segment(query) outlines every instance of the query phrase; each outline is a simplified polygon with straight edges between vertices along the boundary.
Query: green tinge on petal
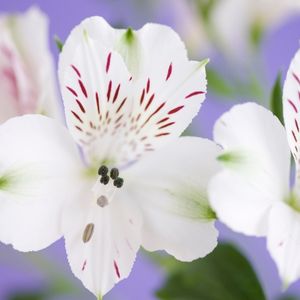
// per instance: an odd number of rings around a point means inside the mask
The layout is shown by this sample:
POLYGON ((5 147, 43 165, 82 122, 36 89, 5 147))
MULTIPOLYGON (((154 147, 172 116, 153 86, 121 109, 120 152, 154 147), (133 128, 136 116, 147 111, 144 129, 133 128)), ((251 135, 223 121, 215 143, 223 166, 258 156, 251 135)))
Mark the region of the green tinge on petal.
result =
POLYGON ((0 190, 7 190, 7 188, 8 188, 10 184, 9 177, 8 177, 5 175, 4 175, 0 177, 0 190))
POLYGON ((139 41, 136 35, 135 31, 130 28, 128 28, 120 38, 115 47, 117 52, 121 55, 130 73, 135 77, 137 77, 139 73, 139 71, 141 67, 139 64, 142 51, 141 50, 141 46, 139 41))
POLYGON ((187 186, 179 191, 168 191, 172 197, 176 198, 177 201, 173 208, 174 208, 176 214, 193 219, 200 219, 206 221, 217 219, 216 214, 210 206, 208 201, 208 197, 205 191, 199 191, 199 188, 187 186))
POLYGON ((124 36, 124 41, 129 45, 133 43, 134 41, 134 33, 132 29, 133 28, 128 28, 125 33, 124 36))
POLYGON ((103 297, 100 293, 97 297, 97 300, 102 300, 103 298, 103 297))
POLYGON ((218 156, 217 159, 219 161, 227 166, 232 166, 237 165, 243 163, 245 163, 245 156, 240 152, 225 152, 218 156))
POLYGON ((3 173, 0 178, 0 191, 3 191, 20 195, 25 196, 31 196, 33 190, 39 186, 40 182, 47 178, 46 172, 38 166, 28 165, 25 165, 13 168, 12 168, 3 173))
POLYGON ((199 68, 205 67, 210 61, 210 60, 211 59, 207 58, 202 60, 199 62, 199 68))
POLYGON ((295 194, 297 193, 291 192, 287 198, 286 197, 285 201, 289 206, 295 210, 295 211, 300 212, 300 204, 299 197, 295 194))

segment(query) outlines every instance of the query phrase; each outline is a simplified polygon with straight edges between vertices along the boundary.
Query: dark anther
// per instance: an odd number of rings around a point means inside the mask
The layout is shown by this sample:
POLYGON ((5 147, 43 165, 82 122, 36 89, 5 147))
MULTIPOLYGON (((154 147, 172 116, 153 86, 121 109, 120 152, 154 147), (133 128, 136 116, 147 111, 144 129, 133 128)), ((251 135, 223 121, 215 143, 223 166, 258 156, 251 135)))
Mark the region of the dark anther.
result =
POLYGON ((110 172, 110 175, 111 179, 115 180, 116 179, 118 178, 119 174, 119 170, 116 168, 112 168, 110 172))
POLYGON ((101 177, 100 181, 102 184, 107 185, 109 181, 109 179, 110 179, 108 175, 105 175, 101 177))
POLYGON ((124 179, 119 177, 115 179, 113 183, 115 187, 116 186, 117 188, 121 188, 123 186, 124 180, 124 179))
POLYGON ((104 165, 102 165, 98 170, 98 175, 103 176, 107 175, 108 173, 108 168, 104 165))

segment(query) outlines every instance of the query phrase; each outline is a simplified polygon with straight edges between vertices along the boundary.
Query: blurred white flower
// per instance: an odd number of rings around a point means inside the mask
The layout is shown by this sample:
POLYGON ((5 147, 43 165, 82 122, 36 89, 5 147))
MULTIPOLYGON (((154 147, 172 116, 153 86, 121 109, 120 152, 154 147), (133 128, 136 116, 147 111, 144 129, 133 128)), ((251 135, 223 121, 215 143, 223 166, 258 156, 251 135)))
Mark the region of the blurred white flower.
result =
POLYGON ((282 1, 272 0, 218 0, 214 5, 210 15, 210 25, 214 33, 215 38, 226 53, 235 59, 240 59, 245 58, 255 43, 259 42, 259 40, 264 31, 276 26, 295 13, 300 13, 300 0, 286 0, 282 1))
POLYGON ((281 1, 273 0, 196 0, 192 1, 180 0, 176 1, 168 0, 160 1, 156 0, 156 10, 168 9, 171 17, 174 28, 178 31, 186 42, 189 49, 194 53, 208 53, 218 49, 228 57, 239 63, 243 62, 249 55, 259 41, 265 31, 278 25, 293 14, 300 13, 300 0, 294 0, 281 1))
POLYGON ((299 100, 300 94, 300 51, 298 51, 290 66, 285 83, 283 101, 285 129, 276 117, 268 110, 254 103, 248 103, 236 106, 222 116, 217 122, 214 129, 214 137, 216 142, 223 146, 224 152, 218 157, 225 169, 211 181, 209 192, 211 203, 221 221, 234 230, 248 235, 261 236, 266 236, 268 249, 277 265, 281 279, 286 287, 300 278, 300 258, 299 254, 300 238, 300 120, 299 116, 300 108, 299 100), (294 187, 290 189, 290 152, 292 152, 296 168, 296 181, 294 187))
POLYGON ((58 98, 55 83, 55 76, 52 59, 48 43, 48 21, 46 16, 37 8, 31 8, 23 14, 7 14, 0 15, 0 124, 11 117, 29 113, 42 113, 51 116, 57 116, 58 112, 58 98))

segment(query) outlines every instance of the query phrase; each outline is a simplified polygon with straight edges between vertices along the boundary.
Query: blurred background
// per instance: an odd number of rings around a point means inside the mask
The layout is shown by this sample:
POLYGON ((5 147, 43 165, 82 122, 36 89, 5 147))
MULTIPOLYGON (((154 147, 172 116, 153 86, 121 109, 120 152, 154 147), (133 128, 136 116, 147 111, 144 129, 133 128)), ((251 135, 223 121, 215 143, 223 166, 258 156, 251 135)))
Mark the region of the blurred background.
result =
MULTIPOLYGON (((208 95, 199 114, 188 130, 190 134, 211 138, 213 125, 218 117, 236 103, 251 101, 255 101, 269 107, 274 106, 274 86, 280 89, 290 62, 299 46, 300 26, 300 1, 268 0, 105 0, 66 0, 62 1, 48 0, 0 0, 0 10, 2 19, 8 14, 23 13, 33 6, 37 7, 47 16, 49 29, 47 37, 55 68, 59 54, 54 38, 56 34, 63 42, 73 27, 86 17, 97 15, 103 16, 114 27, 130 27, 138 29, 148 22, 155 22, 169 25, 178 32, 187 46, 190 59, 200 60, 209 57, 208 74, 208 95)), ((153 255, 140 251, 130 277, 119 284, 104 298, 108 300, 124 300, 185 299, 224 300, 293 299, 300 299, 300 282, 293 284, 288 290, 283 291, 276 268, 267 251, 265 239, 259 238, 251 238, 232 232, 220 223, 220 241, 233 243, 238 250, 226 244, 220 247, 216 255, 211 254, 205 262, 200 262, 197 270, 190 270, 186 264, 177 263, 163 255, 157 254, 153 255), (246 265, 233 258, 233 265, 228 269, 218 269, 217 258, 224 262, 231 254, 246 258, 255 270, 257 280, 249 264, 249 278, 245 278, 249 289, 263 290, 265 295, 256 296, 243 294, 238 295, 206 296, 202 291, 201 282, 211 276, 210 281, 218 280, 222 282, 231 276, 235 277, 230 284, 243 285, 236 276, 243 276, 242 268, 246 265), (184 295, 172 295, 172 286, 189 286, 184 295)), ((44 251, 26 254, 16 252, 11 247, 0 244, 0 299, 29 299, 95 299, 72 274, 67 263, 63 240, 60 240, 44 251)), ((36 37, 33 31, 28 40, 34 50, 36 37)))

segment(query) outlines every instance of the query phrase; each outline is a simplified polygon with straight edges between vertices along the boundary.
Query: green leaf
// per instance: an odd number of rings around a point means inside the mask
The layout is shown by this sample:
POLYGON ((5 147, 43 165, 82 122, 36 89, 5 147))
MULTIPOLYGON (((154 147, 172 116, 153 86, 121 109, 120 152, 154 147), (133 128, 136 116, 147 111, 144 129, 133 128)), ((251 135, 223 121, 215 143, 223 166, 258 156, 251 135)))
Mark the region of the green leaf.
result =
POLYGON ((270 103, 270 109, 278 118, 281 122, 283 124, 284 124, 283 117, 282 96, 282 91, 281 78, 281 74, 279 73, 274 84, 271 92, 270 103))
POLYGON ((191 263, 177 263, 180 265, 177 268, 171 267, 172 272, 170 272, 163 287, 157 293, 158 299, 171 300, 200 300, 198 299, 212 300, 266 300, 264 293, 255 273, 247 259, 232 245, 228 244, 219 244, 217 248, 209 255, 205 258, 197 260, 191 263))
POLYGON ((58 51, 61 52, 63 48, 64 43, 62 42, 60 38, 56 35, 54 36, 54 40, 56 44, 58 51))
POLYGON ((207 68, 206 71, 207 78, 208 84, 208 88, 210 89, 217 94, 224 96, 231 97, 234 95, 234 90, 230 83, 228 82, 224 79, 214 70, 210 68, 207 68))

